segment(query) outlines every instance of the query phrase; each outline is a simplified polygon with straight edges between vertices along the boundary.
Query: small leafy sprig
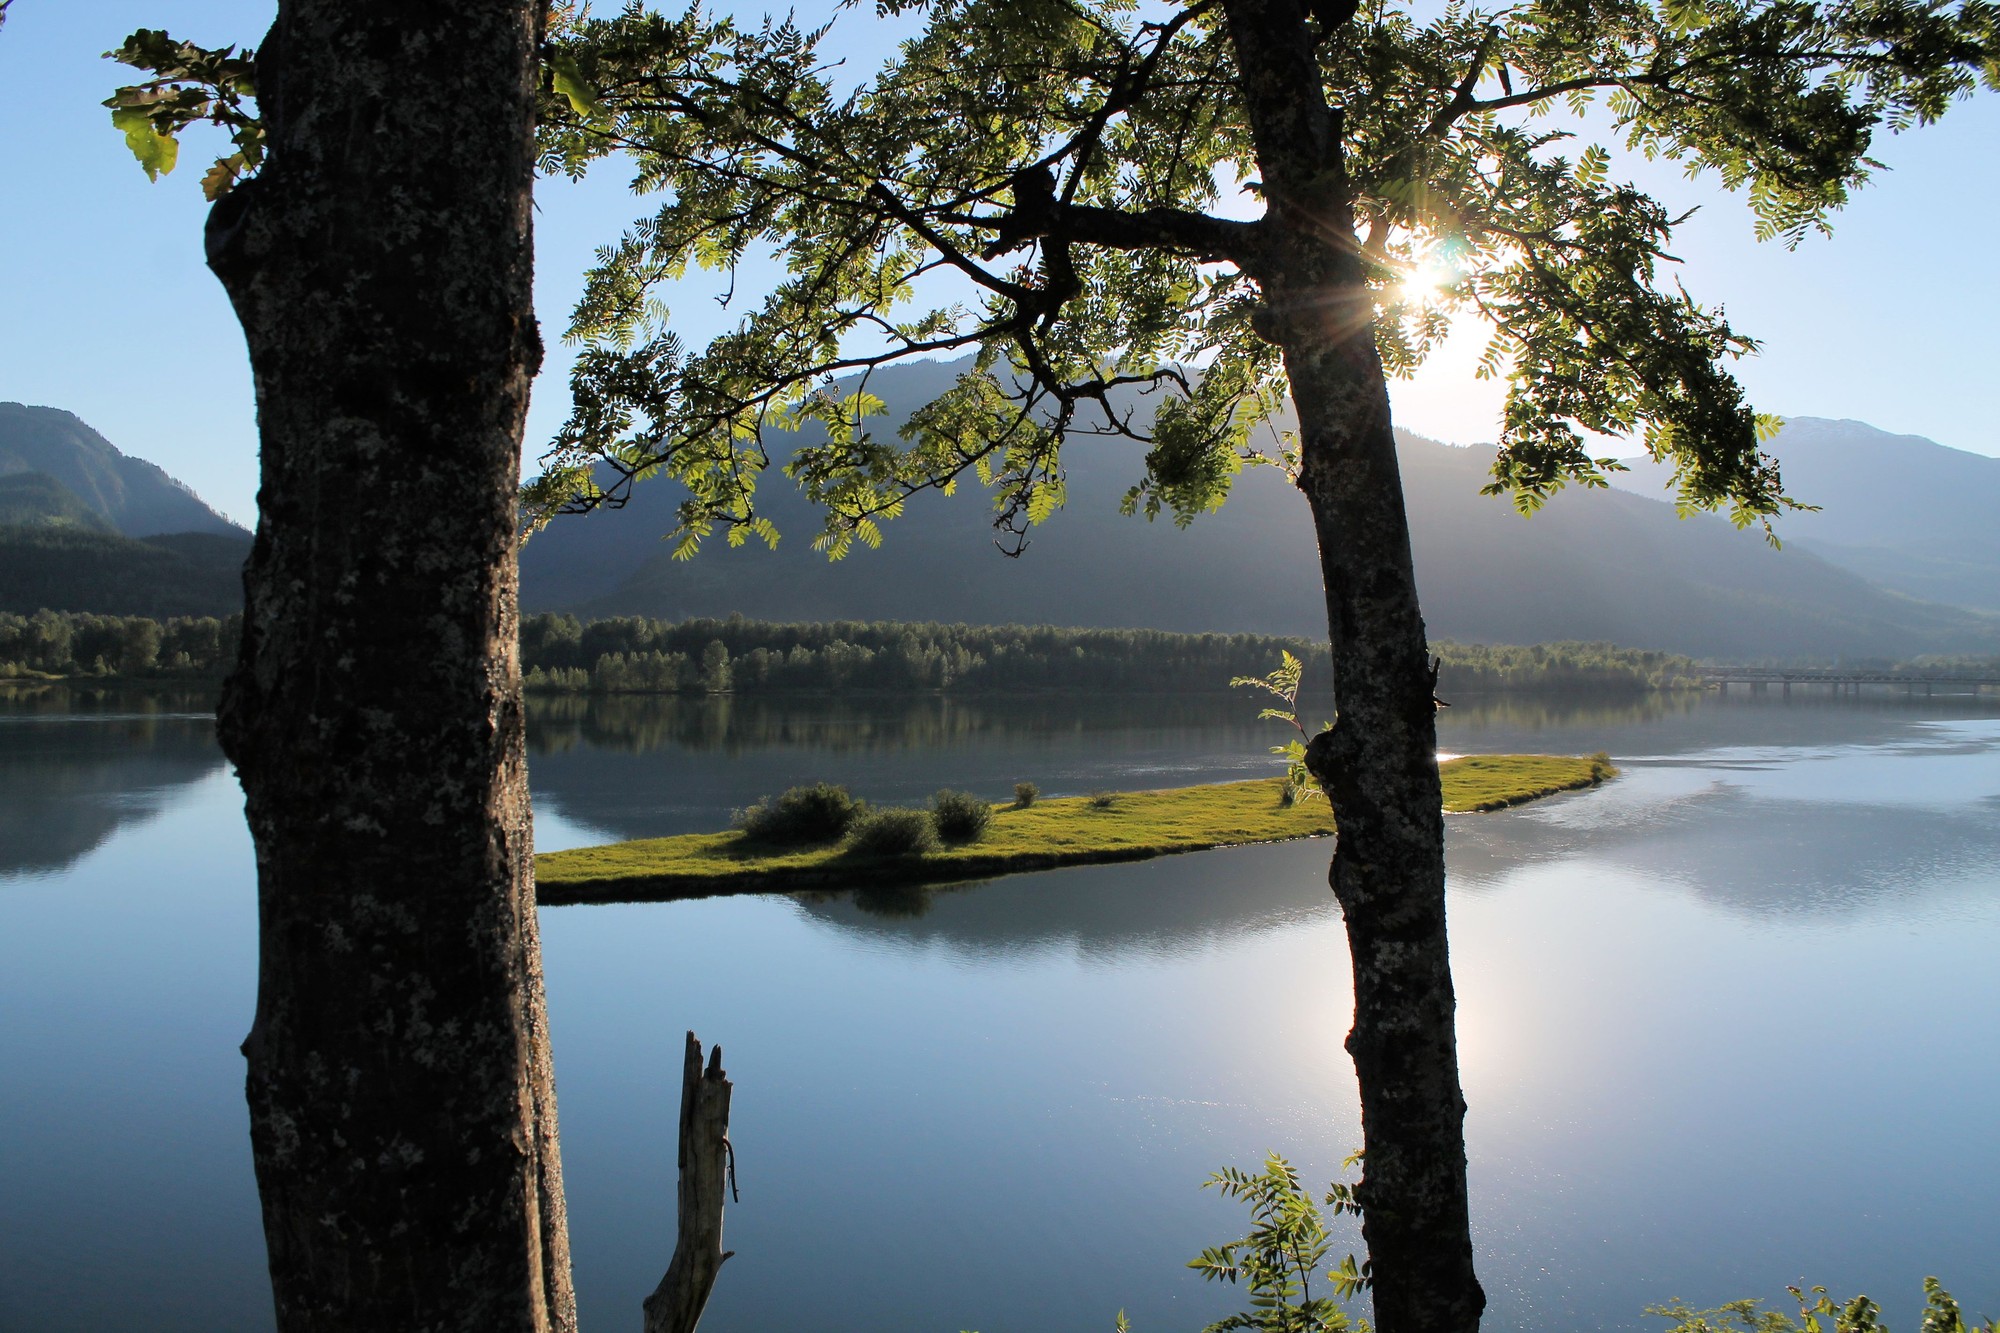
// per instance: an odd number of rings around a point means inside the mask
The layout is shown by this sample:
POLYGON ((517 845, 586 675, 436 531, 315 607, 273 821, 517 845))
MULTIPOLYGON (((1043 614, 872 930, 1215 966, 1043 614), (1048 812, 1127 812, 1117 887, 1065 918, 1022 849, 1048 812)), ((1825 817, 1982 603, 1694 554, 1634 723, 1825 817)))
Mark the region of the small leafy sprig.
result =
POLYGON ((151 181, 171 172, 177 164, 180 132, 203 120, 229 131, 235 151, 218 158, 202 179, 203 195, 211 202, 220 198, 263 163, 266 139, 265 125, 255 110, 254 51, 230 46, 214 50, 171 38, 165 31, 140 29, 106 57, 154 74, 151 80, 118 88, 103 104, 111 109, 112 121, 151 181))
POLYGON ((1242 676, 1231 678, 1230 687, 1246 687, 1261 690, 1278 698, 1284 706, 1263 708, 1258 715, 1260 720, 1279 720, 1291 726, 1299 735, 1283 744, 1271 747, 1271 753, 1285 758, 1288 764, 1284 804, 1289 805, 1299 800, 1324 795, 1306 764, 1306 744, 1312 737, 1299 722, 1297 714, 1297 696, 1303 671, 1303 662, 1288 651, 1281 651, 1281 662, 1278 668, 1264 677, 1242 676))
MULTIPOLYGON (((1247 1237, 1205 1250, 1189 1264, 1208 1280, 1247 1284, 1251 1292, 1250 1309, 1207 1326, 1202 1333, 1236 1333, 1237 1329, 1266 1333, 1335 1333, 1368 1326, 1365 1321, 1351 1321, 1341 1305, 1371 1285, 1369 1266, 1349 1254, 1335 1267, 1325 1265, 1331 1245, 1324 1215, 1303 1188, 1297 1172, 1278 1154, 1271 1154, 1260 1173, 1225 1167, 1204 1184, 1250 1204, 1253 1221, 1247 1237), (1312 1282, 1323 1271, 1332 1294, 1313 1295, 1312 1282)), ((1352 1185, 1336 1182, 1323 1199, 1334 1215, 1360 1213, 1352 1185)), ((1358 1153, 1343 1163, 1349 1170, 1362 1160, 1358 1153)))

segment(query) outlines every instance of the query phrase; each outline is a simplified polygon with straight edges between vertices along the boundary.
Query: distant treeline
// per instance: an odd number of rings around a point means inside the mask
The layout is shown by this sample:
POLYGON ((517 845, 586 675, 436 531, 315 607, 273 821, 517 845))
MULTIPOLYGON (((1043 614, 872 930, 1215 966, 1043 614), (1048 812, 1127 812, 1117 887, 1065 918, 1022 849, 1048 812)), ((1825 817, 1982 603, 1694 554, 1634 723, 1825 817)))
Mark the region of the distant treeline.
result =
MULTIPOLYGON (((689 694, 876 691, 1023 692, 1195 692, 1224 690, 1233 677, 1266 675, 1288 651, 1306 663, 1306 693, 1324 692, 1331 682, 1327 645, 1272 635, 1171 634, 1161 631, 885 622, 768 623, 737 618, 670 621, 623 617, 585 623, 570 615, 525 616, 520 635, 526 688, 550 693, 689 694)), ((221 676, 235 660, 241 617, 153 619, 43 611, 30 616, 0 613, 0 676, 221 676)), ((1684 688, 1699 684, 1688 658, 1598 644, 1562 643, 1521 647, 1439 644, 1441 694, 1518 690, 1642 690, 1684 688)))
POLYGON ((241 616, 152 618, 42 610, 30 615, 0 612, 0 679, 43 676, 96 677, 218 676, 234 661, 241 632, 241 616))
POLYGON ((1441 693, 1507 690, 1606 689, 1694 689, 1703 686, 1692 658, 1664 652, 1630 649, 1607 643, 1557 642, 1527 646, 1503 645, 1463 645, 1445 642, 1431 645, 1442 660, 1438 687, 1441 693))
POLYGON ((853 621, 782 624, 736 618, 672 622, 634 617, 581 622, 571 615, 525 616, 520 640, 529 689, 644 693, 883 690, 988 690, 1183 691, 1225 688, 1231 675, 1264 674, 1276 663, 1280 650, 1306 651, 1302 641, 1255 635, 1183 635, 1156 631, 853 621))
MULTIPOLYGON (((865 690, 1030 691, 1048 690, 1189 692, 1225 689, 1233 677, 1265 675, 1287 650, 1305 662, 1307 691, 1328 688, 1331 657, 1325 644, 1267 635, 1177 634, 1162 631, 848 621, 784 624, 738 618, 667 621, 628 617, 583 623, 572 616, 547 614, 524 617, 521 651, 528 689, 542 691, 625 693, 696 693, 865 690)), ((1462 692, 1533 689, 1673 689, 1699 685, 1689 658, 1604 644, 1562 643, 1523 647, 1435 644, 1442 661, 1439 689, 1462 692)))
POLYGON ((1953 673, 1966 676, 1989 676, 2000 675, 2000 656, 1958 654, 1954 655, 1930 655, 1897 662, 1889 666, 1887 670, 1940 673, 1953 673))

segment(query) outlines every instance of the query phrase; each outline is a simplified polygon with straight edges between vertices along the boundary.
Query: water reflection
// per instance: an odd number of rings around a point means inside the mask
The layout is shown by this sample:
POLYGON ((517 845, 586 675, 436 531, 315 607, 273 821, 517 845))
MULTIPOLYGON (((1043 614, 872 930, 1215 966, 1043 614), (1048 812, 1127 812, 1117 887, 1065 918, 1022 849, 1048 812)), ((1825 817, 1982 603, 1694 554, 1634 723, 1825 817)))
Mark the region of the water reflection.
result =
POLYGON ((1059 870, 953 887, 880 889, 792 895, 801 916, 837 933, 919 952, 940 950, 971 961, 1056 954, 1105 963, 1127 955, 1163 959, 1197 952, 1229 940, 1337 913, 1326 880, 1331 841, 1315 839, 1296 843, 1181 854, 1142 863, 1059 870))
MULTIPOLYGON (((1027 734, 1084 736, 1151 728, 1170 730, 1225 727, 1276 739, 1276 725, 1254 722, 1259 703, 1244 692, 1204 694, 831 696, 530 695, 528 743, 533 756, 562 754, 584 747, 638 755, 672 747, 733 756, 761 748, 791 747, 832 752, 914 750, 1027 734)), ((1693 714, 1705 696, 1682 691, 1674 694, 1522 695, 1461 696, 1440 720, 1441 732, 1456 742, 1487 734, 1518 736, 1551 731, 1626 728, 1693 714)), ((1304 711, 1312 719, 1316 702, 1307 699, 1304 711)))
POLYGON ((969 701, 931 695, 912 698, 862 697, 853 699, 695 698, 631 696, 548 698, 531 701, 530 774, 539 816, 538 847, 726 828, 732 811, 795 784, 822 780, 843 783, 870 802, 916 804, 944 786, 1009 800, 1015 782, 1032 781, 1049 797, 1104 788, 1162 787, 1257 776, 1273 771, 1274 725, 1255 720, 1255 709, 1227 696, 996 697, 969 701))
MULTIPOLYGON (((1604 790, 1496 815, 1455 817, 1447 825, 1452 889, 1498 893, 1533 868, 1580 860, 1751 917, 1827 918, 1948 903, 2000 861, 2000 709, 1974 700, 1825 699, 1680 694, 1614 698, 1462 698, 1440 723, 1442 749, 1614 752, 1623 777, 1604 790)), ((876 800, 917 800, 939 785, 983 785, 998 796, 1013 777, 1069 772, 1068 791, 1121 783, 1218 780, 1258 769, 1268 730, 1243 722, 1242 700, 1220 696, 1158 700, 853 700, 790 711, 777 703, 666 699, 563 700, 542 715, 545 738, 564 719, 580 736, 617 733, 630 766, 605 761, 597 740, 579 741, 602 769, 575 771, 536 758, 537 792, 547 804, 625 837, 720 826, 729 809, 791 782, 831 775, 876 800), (708 801, 691 777, 700 754, 708 801)), ((1169 955, 1335 911, 1325 885, 1328 845, 1197 854, 1092 872, 1086 894, 1068 871, 973 885, 797 895, 796 910, 823 928, 905 949, 941 949, 973 959, 1040 953, 1169 955)))
POLYGON ((200 694, 144 693, 53 684, 0 690, 0 812, 0 877, 50 874, 66 869, 126 827, 153 819, 182 790, 223 767, 206 698, 200 694))
MULTIPOLYGON (((1634 1329, 1642 1306, 1677 1293, 1710 1303, 1806 1277, 1888 1298, 1892 1326, 1909 1327, 1921 1274, 1938 1271, 1978 1310, 2000 1304, 1990 1183, 2000 1171, 1990 1112, 2000 1086, 1992 1023, 2000 929, 2000 707, 1971 703, 1706 698, 1458 701, 1443 717, 1445 748, 1614 753, 1626 775, 1603 790, 1449 824, 1453 932, 1480 1252, 1492 1331, 1634 1329)), ((1322 841, 1064 870, 930 892, 560 908, 542 912, 572 1222, 586 1327, 628 1321, 657 1278, 672 1202, 671 1118, 681 1031, 691 1027, 730 1045, 745 1191, 730 1217, 734 1258, 704 1327, 1106 1329, 1122 1304, 1142 1329, 1201 1327, 1241 1295, 1200 1283, 1184 1261, 1243 1221, 1197 1182, 1213 1168, 1283 1148, 1319 1183, 1360 1136, 1344 1034, 1350 990, 1322 841)), ((204 709, 41 693, 0 704, 0 858, 47 865, 66 806, 94 808, 119 834, 70 873, 15 879, 0 899, 0 1105, 7 1186, 0 1195, 0 1329, 268 1330, 270 1318, 236 1051, 255 998, 254 889, 240 796, 213 749, 204 709)), ((714 826, 719 812, 800 778, 828 775, 879 801, 1035 779, 1048 792, 1234 776, 1270 762, 1246 699, 1196 700, 538 701, 533 775, 540 837, 571 813, 577 838, 714 826)))
POLYGON ((529 743, 531 755, 564 753, 581 745, 637 755, 671 747, 733 756, 764 747, 795 747, 832 752, 926 749, 1021 733, 1085 735, 1129 730, 1135 725, 1181 728, 1245 723, 1256 712, 1228 695, 1137 695, 947 696, 943 695, 822 697, 808 695, 720 696, 529 695, 529 743))
MULTIPOLYGON (((1587 800, 1561 799, 1498 818, 1457 820, 1452 823, 1451 872, 1453 888, 1474 892, 1498 891, 1532 866, 1580 860, 1627 876, 1668 885, 1733 913, 1757 917, 1842 917, 1894 907, 1900 915, 1945 908, 1973 886, 1984 885, 2000 859, 2000 717, 1939 721, 1877 712, 1846 718, 1846 744, 1825 744, 1830 727, 1823 718, 1817 745, 1734 745, 1657 758, 1625 759, 1622 779, 1587 800)), ((1789 724, 1790 715, 1766 711, 1755 720, 1789 724)))
MULTIPOLYGON (((1212 695, 817 697, 540 696, 530 700, 531 780, 538 799, 538 845, 547 850, 588 842, 720 829, 734 810, 798 782, 842 782, 870 801, 911 804, 948 785, 1005 800, 1016 781, 1032 781, 1048 796, 1231 780, 1273 773, 1269 747, 1285 738, 1280 724, 1256 720, 1257 702, 1241 693, 1212 695)), ((1698 695, 1461 698, 1442 718, 1440 745, 1447 750, 1542 750, 1611 748, 1608 738, 1647 736, 1669 721, 1701 712, 1698 695)))

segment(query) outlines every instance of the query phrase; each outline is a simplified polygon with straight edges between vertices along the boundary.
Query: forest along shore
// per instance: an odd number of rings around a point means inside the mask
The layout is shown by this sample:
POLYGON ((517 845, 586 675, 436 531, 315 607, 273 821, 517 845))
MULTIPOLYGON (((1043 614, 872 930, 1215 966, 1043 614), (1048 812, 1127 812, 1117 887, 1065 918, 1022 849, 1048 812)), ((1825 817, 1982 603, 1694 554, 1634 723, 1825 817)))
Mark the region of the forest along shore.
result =
MULTIPOLYGON (((584 621, 569 615, 524 616, 520 635, 524 684, 530 692, 558 694, 777 694, 789 692, 1218 692, 1234 677, 1263 675, 1288 651, 1303 662, 1307 693, 1331 689, 1325 641, 1252 634, 1185 634, 1146 630, 889 622, 776 623, 734 618, 669 621, 632 617, 584 621)), ((236 663, 241 616, 151 618, 42 610, 31 614, 0 612, 0 682, 218 680, 236 663)), ((1563 643, 1522 646, 1435 644, 1444 693, 1553 689, 1631 691, 1699 688, 1701 679, 1688 657, 1603 644, 1563 643)))
MULTIPOLYGON (((1286 800, 1284 777, 1241 782, 1019 802, 997 809, 976 839, 937 843, 932 850, 872 851, 862 840, 835 835, 805 846, 762 841, 744 829, 639 840, 544 854, 536 858, 537 898, 544 905, 625 901, 663 901, 748 893, 946 883, 1075 865, 1136 860, 1213 848, 1327 835, 1335 831, 1334 813, 1323 799, 1286 800)), ((1605 755, 1590 756, 1490 755, 1457 757, 1439 765, 1447 813, 1491 811, 1604 782, 1618 773, 1605 755)))

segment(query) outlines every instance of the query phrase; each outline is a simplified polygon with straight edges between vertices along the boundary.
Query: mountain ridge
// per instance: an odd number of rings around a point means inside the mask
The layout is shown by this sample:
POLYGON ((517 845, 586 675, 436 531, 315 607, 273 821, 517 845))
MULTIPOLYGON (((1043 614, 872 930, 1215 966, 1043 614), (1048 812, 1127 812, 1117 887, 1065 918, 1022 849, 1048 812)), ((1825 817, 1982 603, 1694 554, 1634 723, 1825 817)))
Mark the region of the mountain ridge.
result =
MULTIPOLYGON (((1920 436, 1897 434, 1854 420, 1791 416, 1766 448, 1779 461, 1788 493, 1817 510, 1786 513, 1776 523, 1782 538, 1885 587, 1927 600, 2000 613, 2000 459, 1946 446, 1920 436)), ((1671 470, 1642 456, 1623 461, 1630 470, 1611 478, 1618 488, 1657 497, 1671 479, 1671 470)))
MULTIPOLYGON (((1246 469, 1225 506, 1186 528, 1118 516, 1118 502, 1143 470, 1141 445, 1092 439, 1065 448, 1067 507, 1031 534, 1027 554, 1013 562, 994 552, 975 486, 954 497, 920 496, 885 531, 882 550, 860 548, 836 566, 806 548, 819 525, 794 488, 774 477, 759 492, 760 507, 785 534, 776 553, 710 541, 692 561, 672 562, 657 537, 675 527, 672 488, 639 486, 626 509, 560 519, 523 550, 524 606, 589 615, 744 616, 770 620, 880 619, 1044 623, 1171 630, 1323 635, 1324 604, 1310 519, 1298 493, 1271 468, 1246 469)), ((1419 589, 1431 635, 1467 642, 1605 641, 1703 656, 1761 659, 2000 651, 2000 618, 1886 589, 1789 539, 1781 552, 1711 514, 1680 520, 1669 503, 1620 490, 1564 491, 1526 520, 1504 498, 1481 496, 1493 454, 1490 446, 1452 446, 1398 432, 1419 589)), ((903 378, 877 371, 870 390, 903 412, 940 388, 957 367, 938 362, 903 378)))
POLYGON ((51 477, 121 535, 137 538, 180 532, 204 532, 249 537, 248 531, 213 509, 189 488, 154 463, 125 454, 74 413, 55 408, 0 401, 0 476, 36 471, 51 477))
POLYGON ((250 547, 251 534, 208 506, 191 489, 151 462, 126 455, 74 414, 60 409, 0 402, 0 610, 25 614, 41 609, 147 616, 225 615, 242 608, 241 567, 250 547))
MULTIPOLYGON (((1796 417, 1776 442, 1794 493, 1828 507, 1781 519, 1782 552, 1710 515, 1680 520, 1669 504, 1636 491, 1663 475, 1649 460, 1611 490, 1562 492, 1527 520, 1503 498, 1481 496, 1493 451, 1398 434, 1419 587, 1431 635, 1466 642, 1604 641, 1700 656, 1771 660, 2000 651, 2000 534, 1983 516, 2000 510, 2000 461, 1857 424, 1796 417), (1986 607, 1924 596, 1950 570, 1986 607)), ((522 552, 524 608, 594 615, 745 616, 766 620, 934 620, 1323 636, 1324 606, 1312 528, 1302 497, 1273 468, 1246 468, 1226 506, 1185 528, 1119 515, 1119 501, 1143 472, 1143 445, 1091 438, 1065 448, 1066 508, 1031 533, 1027 554, 1013 561, 993 547, 989 512, 970 483, 955 498, 921 495, 885 530, 885 544, 832 565, 808 547, 819 522, 797 490, 774 473, 758 497, 785 534, 776 553, 711 540, 692 562, 673 562, 659 537, 675 525, 676 491, 663 483, 639 487, 627 509, 560 519, 522 552)), ((70 412, 0 403, 0 610, 60 609, 120 614, 224 614, 240 605, 240 568, 250 537, 153 464, 123 454, 70 412), (114 527, 151 528, 166 517, 198 526, 135 536, 114 527)), ((952 362, 910 365, 875 375, 871 388, 903 414, 945 388, 961 367, 952 362)))

